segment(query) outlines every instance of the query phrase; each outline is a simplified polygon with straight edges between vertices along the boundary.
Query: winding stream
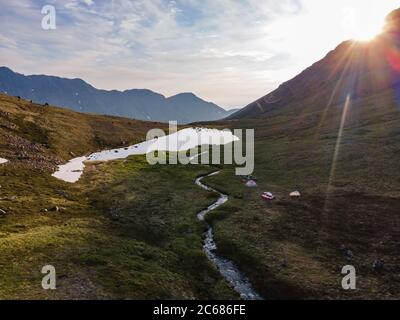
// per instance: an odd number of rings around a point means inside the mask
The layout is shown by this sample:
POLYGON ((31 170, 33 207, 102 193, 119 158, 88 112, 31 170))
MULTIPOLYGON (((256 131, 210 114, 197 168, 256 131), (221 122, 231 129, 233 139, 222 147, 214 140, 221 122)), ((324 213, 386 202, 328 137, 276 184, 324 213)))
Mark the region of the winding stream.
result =
MULTIPOLYGON (((213 228, 209 224, 205 237, 203 248, 210 261, 214 264, 221 274, 240 295, 243 300, 262 300, 262 298, 253 288, 249 280, 238 268, 232 261, 217 255, 217 247, 214 238, 213 228)), ((218 200, 203 211, 199 212, 197 216, 200 221, 204 221, 206 215, 228 201, 228 196, 219 192, 201 182, 203 179, 221 173, 218 171, 208 175, 197 178, 195 182, 200 188, 219 194, 220 198, 218 200)))
MULTIPOLYGON (((223 145, 239 139, 230 132, 213 129, 201 128, 187 128, 170 135, 151 140, 145 141, 136 145, 124 148, 118 149, 107 150, 86 156, 76 158, 63 165, 59 166, 58 170, 53 175, 54 177, 69 183, 74 183, 78 181, 83 173, 86 161, 109 161, 119 159, 124 159, 133 155, 144 155, 154 150, 165 151, 173 151, 177 152, 191 149, 201 145, 223 145)), ((214 264, 221 274, 235 290, 239 293, 241 298, 245 300, 261 300, 262 298, 253 288, 249 280, 238 268, 232 261, 217 255, 217 248, 214 238, 213 228, 209 225, 205 237, 203 248, 210 261, 214 264)), ((200 221, 204 221, 206 215, 228 201, 228 196, 223 194, 201 182, 205 178, 219 174, 219 171, 207 175, 196 179, 195 183, 200 187, 208 191, 219 194, 219 199, 206 209, 198 213, 197 217, 200 221)), ((190 158, 190 162, 204 154, 209 151, 205 151, 190 158)))

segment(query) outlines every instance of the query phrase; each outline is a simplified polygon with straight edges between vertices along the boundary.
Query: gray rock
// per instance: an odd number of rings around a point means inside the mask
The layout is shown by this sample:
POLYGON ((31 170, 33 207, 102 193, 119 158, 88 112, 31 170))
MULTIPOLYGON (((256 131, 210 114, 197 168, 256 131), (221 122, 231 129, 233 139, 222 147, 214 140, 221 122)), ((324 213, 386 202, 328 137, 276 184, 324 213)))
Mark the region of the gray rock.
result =
POLYGON ((352 251, 351 250, 347 250, 345 253, 345 255, 346 259, 351 260, 354 258, 354 255, 352 251))
POLYGON ((378 260, 375 260, 372 267, 375 272, 379 272, 383 270, 385 266, 384 261, 380 259, 376 259, 378 260))

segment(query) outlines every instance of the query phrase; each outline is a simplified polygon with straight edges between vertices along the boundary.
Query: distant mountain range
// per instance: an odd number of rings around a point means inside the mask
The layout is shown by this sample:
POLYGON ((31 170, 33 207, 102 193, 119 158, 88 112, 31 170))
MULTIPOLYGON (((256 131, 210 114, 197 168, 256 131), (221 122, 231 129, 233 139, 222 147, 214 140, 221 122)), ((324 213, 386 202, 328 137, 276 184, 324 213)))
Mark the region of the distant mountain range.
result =
POLYGON ((158 93, 144 89, 137 89, 122 91, 110 91, 97 89, 80 79, 69 79, 44 75, 33 75, 27 76, 17 73, 6 67, 0 67, 0 91, 9 95, 18 96, 42 104, 46 103, 71 109, 75 111, 125 117, 148 121, 165 122, 174 120, 181 124, 203 121, 210 121, 224 118, 236 111, 227 111, 213 103, 204 101, 192 93, 183 93, 168 98, 158 93))
POLYGON ((384 32, 375 39, 369 42, 345 41, 332 51, 324 58, 311 66, 294 78, 282 84, 277 89, 230 116, 229 119, 260 118, 269 117, 282 111, 282 108, 289 106, 295 107, 299 105, 305 106, 309 109, 313 107, 317 109, 326 108, 342 102, 348 97, 352 99, 360 99, 392 89, 398 99, 400 99, 400 9, 394 11, 387 17, 384 32))

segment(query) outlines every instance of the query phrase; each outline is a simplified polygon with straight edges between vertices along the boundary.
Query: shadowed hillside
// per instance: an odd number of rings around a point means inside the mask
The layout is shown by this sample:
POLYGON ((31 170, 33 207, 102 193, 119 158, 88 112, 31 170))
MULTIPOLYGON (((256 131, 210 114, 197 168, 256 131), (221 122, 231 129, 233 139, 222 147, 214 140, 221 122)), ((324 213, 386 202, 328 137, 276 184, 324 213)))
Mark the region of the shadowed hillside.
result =
POLYGON ((370 43, 345 42, 323 59, 273 92, 233 115, 230 120, 219 124, 224 127, 255 128, 255 174, 259 188, 248 190, 229 167, 211 181, 215 187, 233 196, 230 210, 218 209, 213 218, 217 240, 221 251, 240 265, 263 295, 275 299, 338 299, 398 299, 400 284, 399 271, 400 261, 398 256, 400 233, 400 181, 397 168, 400 161, 400 103, 399 96, 400 26, 399 11, 395 11, 387 19, 386 32, 370 43), (341 268, 349 264, 355 266, 357 273, 357 290, 345 292, 341 286, 341 268), (272 202, 261 201, 260 194, 265 191, 273 192, 278 198, 272 202), (297 189, 302 195, 300 199, 292 199, 288 194, 297 189), (384 261, 384 269, 376 269, 376 261, 384 261))

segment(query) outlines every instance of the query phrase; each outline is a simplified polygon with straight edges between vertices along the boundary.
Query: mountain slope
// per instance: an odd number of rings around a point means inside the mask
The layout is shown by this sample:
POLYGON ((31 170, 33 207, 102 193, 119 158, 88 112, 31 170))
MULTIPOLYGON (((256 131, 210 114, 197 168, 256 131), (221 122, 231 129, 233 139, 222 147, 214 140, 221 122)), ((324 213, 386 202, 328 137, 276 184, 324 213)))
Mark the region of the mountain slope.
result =
POLYGON ((400 88, 400 54, 398 48, 400 41, 398 29, 400 11, 394 11, 387 19, 385 31, 373 41, 367 42, 346 41, 341 44, 324 58, 313 65, 294 78, 284 83, 272 92, 249 105, 227 119, 261 118, 281 112, 283 107, 296 104, 304 104, 305 99, 312 100, 311 107, 325 108, 343 101, 348 97, 352 99, 367 97, 391 88, 397 92, 400 88))
POLYGON ((233 299, 238 297, 208 261, 202 250, 202 236, 205 226, 196 220, 196 213, 208 205, 211 198, 206 191, 199 190, 194 181, 197 176, 207 173, 212 169, 202 166, 150 166, 144 156, 137 156, 105 163, 88 162, 82 179, 76 184, 66 183, 51 176, 56 166, 70 158, 105 149, 110 149, 136 143, 144 139, 148 130, 154 128, 167 129, 165 124, 138 121, 115 117, 83 114, 60 108, 35 104, 25 100, 0 94, 0 158, 7 158, 8 162, 0 165, 0 281, 0 299, 233 299), (43 276, 40 272, 43 266, 51 263, 57 270, 57 290, 43 290, 40 284, 43 276))
POLYGON ((206 102, 191 93, 183 93, 171 97, 167 99, 170 105, 174 106, 174 112, 177 112, 180 116, 182 123, 188 123, 193 122, 193 118, 200 119, 195 121, 209 121, 221 119, 227 116, 229 112, 219 107, 215 104, 210 102, 206 102), (191 108, 186 107, 190 104, 191 108))
POLYGON ((167 98, 160 94, 144 89, 127 90, 122 92, 114 90, 113 91, 99 90, 80 79, 67 79, 53 76, 39 75, 26 76, 15 72, 5 67, 0 67, 0 91, 9 95, 18 96, 40 103, 48 103, 69 108, 76 111, 112 115, 132 118, 140 120, 168 122, 170 120, 174 120, 180 123, 188 123, 198 121, 207 121, 220 119, 226 117, 230 113, 214 104, 205 101, 192 94, 183 94, 167 98))
POLYGON ((50 106, 44 106, 21 99, 0 94, 0 156, 10 160, 10 166, 15 166, 19 168, 34 168, 43 171, 53 171, 56 165, 70 158, 98 150, 132 144, 141 141, 146 137, 147 131, 155 127, 164 128, 165 124, 147 122, 108 116, 90 115, 50 106))
POLYGON ((400 181, 398 171, 400 159, 400 143, 399 56, 400 13, 396 11, 389 16, 385 33, 370 43, 345 42, 325 58, 273 92, 235 114, 230 120, 218 123, 223 127, 255 129, 255 173, 259 189, 246 189, 229 165, 224 167, 220 175, 212 178, 212 186, 232 196, 232 210, 220 210, 214 213, 214 227, 219 252, 236 262, 248 276, 259 292, 271 299, 399 299, 400 282, 398 275, 400 260, 398 253, 400 232, 400 181), (341 285, 343 265, 355 266, 357 274, 357 290, 344 291, 341 285), (265 191, 273 192, 277 199, 271 203, 260 200, 260 194, 265 191), (300 199, 293 199, 288 195, 295 190, 302 192, 300 199), (378 259, 384 261, 384 269, 373 268, 378 259))

